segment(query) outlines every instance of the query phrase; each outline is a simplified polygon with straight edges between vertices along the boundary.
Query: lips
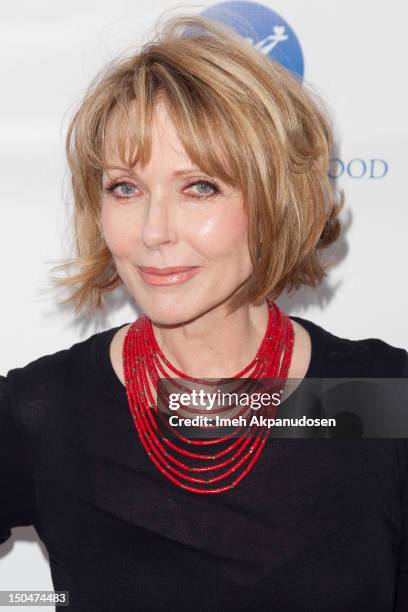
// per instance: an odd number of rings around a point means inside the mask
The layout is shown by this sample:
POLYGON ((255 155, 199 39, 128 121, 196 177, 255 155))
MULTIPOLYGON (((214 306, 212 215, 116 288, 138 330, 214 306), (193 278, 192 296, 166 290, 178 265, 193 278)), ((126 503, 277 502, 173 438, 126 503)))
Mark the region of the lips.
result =
POLYGON ((145 283, 151 286, 159 286, 174 285, 186 282, 192 278, 201 268, 197 266, 184 266, 161 268, 142 266, 136 266, 142 279, 145 283))
POLYGON ((164 275, 182 272, 198 267, 196 266, 190 266, 172 267, 162 268, 143 266, 138 266, 141 271, 145 273, 150 274, 164 275))

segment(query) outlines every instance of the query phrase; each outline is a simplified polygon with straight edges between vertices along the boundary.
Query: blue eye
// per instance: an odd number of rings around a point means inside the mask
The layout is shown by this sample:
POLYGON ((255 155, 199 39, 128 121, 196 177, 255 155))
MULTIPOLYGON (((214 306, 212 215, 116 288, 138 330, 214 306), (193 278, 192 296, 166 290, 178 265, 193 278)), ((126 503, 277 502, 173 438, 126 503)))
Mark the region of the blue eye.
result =
POLYGON ((106 188, 105 189, 106 192, 111 193, 115 193, 115 191, 118 187, 120 189, 125 188, 125 190, 121 192, 123 193, 121 194, 127 194, 125 195, 117 195, 116 197, 120 198, 121 199, 128 199, 128 196, 134 194, 128 189, 135 189, 135 187, 129 183, 124 181, 120 182, 117 182, 106 188))
POLYGON ((124 183, 119 185, 118 186, 120 190, 123 188, 126 190, 122 191, 120 192, 126 194, 124 195, 129 195, 131 194, 130 189, 134 189, 134 187, 133 186, 129 184, 124 183))
POLYGON ((211 192, 205 191, 204 193, 198 194, 193 195, 192 197, 200 199, 210 197, 214 195, 219 192, 218 188, 215 184, 210 182, 206 180, 202 180, 194 182, 190 185, 189 186, 189 187, 200 186, 204 186, 211 189, 213 191, 211 192))
POLYGON ((188 186, 190 187, 194 187, 198 185, 201 187, 207 187, 207 191, 206 191, 193 195, 193 198, 204 198, 209 197, 213 195, 218 192, 217 186, 213 184, 215 183, 211 183, 208 181, 197 181, 194 183, 190 183, 192 184, 188 186), (209 194, 208 189, 209 188, 212 190, 209 194))

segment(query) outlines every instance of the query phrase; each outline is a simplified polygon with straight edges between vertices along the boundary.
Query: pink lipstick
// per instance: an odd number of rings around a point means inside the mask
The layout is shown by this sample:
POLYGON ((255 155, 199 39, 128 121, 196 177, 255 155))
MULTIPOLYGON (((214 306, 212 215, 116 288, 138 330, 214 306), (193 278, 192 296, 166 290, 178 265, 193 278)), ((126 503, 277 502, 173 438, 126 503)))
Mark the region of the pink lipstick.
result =
POLYGON ((162 286, 178 284, 185 282, 194 276, 200 269, 198 266, 185 266, 161 268, 142 266, 137 266, 140 275, 146 284, 154 286, 162 286))

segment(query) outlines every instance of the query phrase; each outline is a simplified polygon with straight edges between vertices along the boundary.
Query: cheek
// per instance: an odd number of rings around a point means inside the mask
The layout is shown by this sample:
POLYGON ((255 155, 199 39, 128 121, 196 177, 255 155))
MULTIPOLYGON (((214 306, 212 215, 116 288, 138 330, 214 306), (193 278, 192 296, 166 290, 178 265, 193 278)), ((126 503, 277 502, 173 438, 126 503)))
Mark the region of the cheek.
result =
POLYGON ((244 255, 248 252, 247 239, 248 241, 248 225, 246 216, 242 211, 232 208, 223 211, 202 221, 194 233, 202 248, 209 256, 213 256, 240 257, 244 255))
POLYGON ((110 207, 107 205, 102 207, 100 219, 101 230, 107 246, 113 255, 117 257, 125 256, 129 246, 131 238, 130 234, 131 232, 132 224, 128 223, 110 207))

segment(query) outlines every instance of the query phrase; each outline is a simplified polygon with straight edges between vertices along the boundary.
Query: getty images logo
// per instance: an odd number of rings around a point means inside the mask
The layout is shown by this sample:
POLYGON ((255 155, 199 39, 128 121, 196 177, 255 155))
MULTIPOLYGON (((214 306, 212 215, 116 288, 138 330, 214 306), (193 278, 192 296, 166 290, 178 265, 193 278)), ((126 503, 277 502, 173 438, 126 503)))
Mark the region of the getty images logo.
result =
POLYGON ((279 15, 268 7, 254 2, 234 1, 217 3, 201 12, 202 15, 223 23, 231 27, 265 55, 278 62, 302 80, 304 73, 304 64, 302 51, 298 39, 290 25, 279 15))
MULTIPOLYGON (((215 4, 202 11, 201 15, 222 23, 232 28, 262 53, 273 60, 278 62, 291 72, 302 82, 304 75, 304 63, 302 50, 298 39, 292 28, 279 14, 267 7, 255 2, 237 1, 228 1, 215 4)), ((331 159, 328 174, 332 180, 342 177, 348 177, 352 179, 383 179, 387 174, 389 169, 386 161, 382 159, 363 158, 352 158, 348 160, 337 158, 331 159)))

